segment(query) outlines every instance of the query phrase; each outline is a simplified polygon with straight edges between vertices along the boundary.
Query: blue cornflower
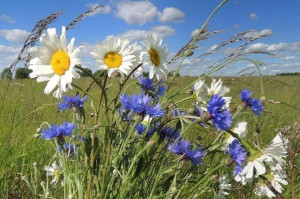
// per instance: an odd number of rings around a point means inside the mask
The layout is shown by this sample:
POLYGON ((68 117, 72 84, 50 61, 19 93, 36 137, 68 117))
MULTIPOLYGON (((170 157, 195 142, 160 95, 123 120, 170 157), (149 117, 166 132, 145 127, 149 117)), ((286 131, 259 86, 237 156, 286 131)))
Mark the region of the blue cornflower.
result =
MULTIPOLYGON (((140 123, 138 123, 135 128, 135 129, 140 136, 146 131, 147 127, 144 125, 140 123)), ((151 137, 154 133, 154 129, 150 127, 148 130, 145 138, 147 139, 151 137)))
POLYGON ((142 94, 138 95, 129 96, 125 94, 123 94, 120 96, 120 100, 123 108, 124 109, 127 111, 131 111, 139 115, 143 116, 148 115, 151 117, 160 117, 164 115, 165 113, 162 109, 160 104, 152 105, 150 105, 152 99, 150 96, 142 94))
POLYGON ((261 103, 259 99, 251 98, 252 92, 246 89, 245 89, 241 91, 240 96, 240 97, 243 102, 245 106, 245 107, 249 106, 253 112, 257 115, 261 115, 262 111, 264 107, 262 103, 261 103))
POLYGON ((234 141, 229 144, 229 148, 228 152, 230 155, 232 159, 236 164, 236 166, 233 173, 234 175, 234 176, 238 174, 242 171, 243 165, 247 158, 247 152, 246 150, 240 142, 236 139, 234 141))
POLYGON ((71 136, 71 135, 76 127, 76 125, 72 123, 64 122, 66 123, 64 123, 60 125, 51 125, 49 129, 43 129, 41 134, 44 139, 48 140, 52 139, 56 137, 58 138, 62 138, 64 136, 71 136))
POLYGON ((204 156, 205 155, 205 151, 204 150, 200 150, 201 148, 196 149, 194 150, 190 150, 191 144, 189 141, 183 140, 182 141, 174 143, 169 144, 168 149, 169 150, 173 153, 177 155, 183 155, 182 160, 189 160, 193 163, 191 164, 197 165, 202 164, 201 160, 204 156))
POLYGON ((156 96, 156 94, 160 96, 164 95, 166 88, 165 86, 162 86, 163 81, 159 81, 159 82, 155 84, 154 81, 154 79, 151 79, 147 77, 143 78, 145 77, 140 76, 138 79, 140 84, 142 88, 142 92, 145 94, 152 95, 156 96))
POLYGON ((222 97, 217 94, 213 95, 212 95, 208 105, 209 119, 212 119, 212 123, 215 125, 218 130, 226 130, 231 126, 232 120, 231 114, 227 109, 223 109, 224 104, 225 106, 225 101, 222 97))
POLYGON ((62 111, 67 109, 70 108, 70 109, 75 108, 79 109, 83 107, 84 103, 87 99, 87 97, 86 95, 82 98, 80 100, 80 96, 78 94, 74 97, 70 96, 66 96, 62 99, 64 99, 64 102, 59 102, 58 105, 59 110, 62 111))
POLYGON ((162 137, 168 139, 166 140, 173 139, 171 140, 176 140, 180 137, 180 133, 179 131, 175 131, 175 129, 169 126, 165 126, 161 129, 160 136, 162 137))
MULTIPOLYGON (((73 158, 75 155, 75 146, 76 145, 72 144, 65 143, 63 146, 66 151, 68 155, 68 157, 73 158)), ((61 146, 58 146, 57 151, 60 153, 62 153, 63 150, 61 146)))
POLYGON ((186 114, 186 112, 185 111, 181 111, 176 109, 173 109, 172 113, 174 114, 172 115, 176 117, 180 115, 181 116, 185 116, 186 114))

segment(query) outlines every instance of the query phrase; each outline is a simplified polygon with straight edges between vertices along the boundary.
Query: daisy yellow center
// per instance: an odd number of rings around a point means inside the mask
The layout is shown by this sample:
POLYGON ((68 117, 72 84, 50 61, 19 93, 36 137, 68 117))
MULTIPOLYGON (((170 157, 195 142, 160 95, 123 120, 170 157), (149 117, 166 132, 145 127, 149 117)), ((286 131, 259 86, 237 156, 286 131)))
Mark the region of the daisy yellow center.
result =
POLYGON ((60 180, 61 171, 59 170, 55 170, 53 174, 54 178, 58 180, 59 178, 60 180))
POLYGON ((56 75, 64 75, 67 70, 68 72, 68 70, 70 66, 70 58, 68 54, 65 52, 60 50, 56 52, 52 55, 51 62, 51 66, 56 75))
POLYGON ((110 68, 119 68, 121 66, 122 62, 122 56, 119 54, 115 52, 111 52, 107 53, 104 57, 104 61, 106 65, 110 68))
POLYGON ((160 57, 158 51, 154 48, 150 48, 150 50, 148 52, 150 56, 150 58, 152 62, 154 65, 154 66, 158 67, 160 64, 160 57))

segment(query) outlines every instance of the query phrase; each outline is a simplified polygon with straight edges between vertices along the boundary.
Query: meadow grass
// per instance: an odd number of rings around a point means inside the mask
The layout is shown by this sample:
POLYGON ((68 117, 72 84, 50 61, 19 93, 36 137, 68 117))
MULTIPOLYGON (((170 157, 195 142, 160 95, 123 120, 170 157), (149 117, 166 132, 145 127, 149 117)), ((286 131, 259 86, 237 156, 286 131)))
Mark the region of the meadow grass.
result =
MULTIPOLYGON (((24 80, 0 81, 0 91, 2 102, 0 120, 0 142, 1 146, 0 161, 0 198, 26 197, 29 193, 22 179, 22 174, 31 172, 32 165, 35 161, 42 170, 44 165, 47 165, 53 154, 53 148, 44 140, 34 138, 36 131, 42 123, 46 121, 51 124, 58 124, 69 119, 66 113, 58 113, 57 108, 57 100, 51 96, 42 93, 46 83, 36 83, 35 80, 25 79, 24 80), (8 93, 5 92, 8 87, 8 93)), ((239 117, 239 122, 246 118, 249 123, 249 134, 256 134, 257 139, 268 144, 276 133, 275 129, 283 127, 300 121, 299 103, 300 101, 300 76, 270 76, 263 78, 264 97, 266 98, 266 103, 263 117, 254 118, 252 115, 245 113, 243 117, 239 117)), ((260 81, 259 77, 222 77, 223 83, 231 89, 227 96, 232 96, 235 101, 231 102, 233 108, 238 106, 239 92, 244 88, 254 91, 254 97, 261 97, 262 93, 260 81)), ((185 136, 191 140, 201 140, 202 143, 208 143, 217 137, 216 133, 203 131, 193 127, 185 136)), ((93 110, 91 104, 97 104, 97 100, 100 90, 93 86, 89 93, 88 101, 86 104, 86 113, 87 117, 92 117, 93 110)), ((193 77, 176 77, 176 78, 167 96, 173 93, 184 86, 189 84, 197 79, 193 77)), ((113 99, 118 89, 118 78, 109 80, 110 85, 108 89, 108 98, 113 99)), ((131 79, 129 84, 123 91, 127 93, 133 93, 139 88, 136 83, 136 79, 131 79)), ((84 89, 90 85, 91 80, 88 78, 82 78, 73 82, 84 89)), ((188 107, 193 101, 187 101, 177 106, 180 107, 188 107)), ((68 94, 75 94, 77 89, 72 89, 68 94)), ((299 173, 296 172, 296 179, 299 185, 299 173)), ((285 193, 289 194, 290 190, 288 186, 285 193)), ((180 99, 181 95, 178 95, 174 101, 180 99)), ((211 78, 207 77, 207 82, 210 82, 211 78)), ((299 164, 299 158, 294 162, 299 164)))

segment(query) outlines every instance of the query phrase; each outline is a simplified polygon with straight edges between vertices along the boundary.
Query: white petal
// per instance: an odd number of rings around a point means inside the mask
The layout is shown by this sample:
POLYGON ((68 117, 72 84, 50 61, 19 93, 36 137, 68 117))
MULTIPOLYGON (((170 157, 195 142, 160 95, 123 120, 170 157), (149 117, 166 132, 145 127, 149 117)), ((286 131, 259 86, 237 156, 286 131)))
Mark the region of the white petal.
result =
POLYGON ((56 86, 58 85, 60 78, 60 76, 55 74, 50 80, 47 84, 47 85, 44 90, 44 93, 47 94, 51 93, 56 86))

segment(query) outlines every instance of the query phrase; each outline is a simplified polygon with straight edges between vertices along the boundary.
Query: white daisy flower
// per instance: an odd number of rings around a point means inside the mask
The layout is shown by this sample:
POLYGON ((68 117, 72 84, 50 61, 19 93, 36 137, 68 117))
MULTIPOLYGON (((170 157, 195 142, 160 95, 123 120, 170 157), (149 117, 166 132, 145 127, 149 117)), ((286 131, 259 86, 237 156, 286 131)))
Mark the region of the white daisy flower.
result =
POLYGON ((272 141, 270 146, 248 157, 248 162, 247 164, 239 174, 235 176, 235 180, 245 185, 247 182, 251 182, 255 171, 255 177, 257 177, 266 173, 266 168, 264 163, 265 163, 270 166, 271 170, 274 171, 281 171, 282 169, 282 165, 286 162, 284 158, 287 156, 286 146, 287 142, 283 136, 281 135, 283 134, 278 134, 272 141))
MULTIPOLYGON (((241 138, 244 138, 246 136, 247 130, 247 122, 238 122, 240 123, 236 123, 236 124, 232 130, 235 133, 241 138)), ((229 143, 230 144, 236 139, 228 133, 225 135, 227 135, 225 139, 224 143, 221 149, 221 150, 226 151, 228 150, 229 143)))
POLYGON ((75 69, 75 65, 80 64, 80 60, 76 57, 80 51, 79 47, 74 50, 73 49, 75 39, 73 37, 67 46, 66 32, 66 28, 62 26, 62 32, 59 38, 56 34, 56 29, 54 28, 47 29, 47 34, 43 34, 40 39, 40 41, 43 45, 42 47, 40 46, 32 47, 30 50, 31 55, 33 58, 31 59, 29 69, 31 69, 30 78, 37 78, 37 82, 48 81, 43 93, 47 94, 51 93, 56 86, 59 88, 52 94, 57 98, 61 98, 64 92, 71 88, 72 78, 79 78, 80 76, 75 69))
POLYGON ((53 178, 50 184, 57 184, 57 183, 61 178, 62 173, 62 169, 59 164, 55 163, 57 162, 55 160, 52 164, 52 166, 45 166, 44 168, 47 172, 47 176, 53 176, 53 178))
POLYGON ((141 42, 143 45, 144 52, 142 53, 146 55, 145 65, 149 65, 150 66, 149 77, 151 80, 155 75, 158 80, 160 80, 163 76, 166 80, 169 71, 167 58, 168 56, 168 50, 166 45, 162 45, 162 39, 157 37, 154 33, 147 35, 147 39, 143 42, 141 42))
POLYGON ((271 175, 272 176, 270 180, 271 184, 275 190, 279 193, 282 193, 283 189, 281 185, 281 184, 286 185, 289 183, 285 180, 286 176, 283 172, 275 171, 276 172, 272 172, 271 175))
POLYGON ((266 168, 264 164, 264 159, 265 161, 267 157, 263 154, 261 152, 257 152, 257 153, 248 157, 248 161, 247 164, 240 173, 235 176, 235 180, 238 182, 240 182, 244 185, 252 181, 253 177, 257 177, 266 173, 266 168))
POLYGON ((263 196, 265 195, 270 198, 275 196, 274 192, 271 190, 269 186, 271 185, 278 193, 282 193, 283 191, 281 184, 286 185, 289 183, 285 180, 286 176, 283 172, 276 171, 264 176, 269 180, 270 184, 268 187, 265 182, 261 181, 260 181, 256 187, 255 193, 259 196, 263 196))
POLYGON ((226 195, 229 195, 228 191, 230 191, 232 185, 229 183, 228 174, 224 174, 219 177, 219 191, 216 196, 217 199, 221 199, 225 198, 226 195))
POLYGON ((268 186, 268 185, 263 182, 259 182, 261 183, 257 183, 255 188, 254 191, 255 194, 260 197, 267 196, 269 198, 277 197, 276 196, 271 190, 268 186))
POLYGON ((97 45, 97 48, 90 54, 95 58, 97 63, 98 63, 101 70, 108 70, 108 76, 111 77, 113 73, 119 72, 122 76, 127 75, 131 72, 132 68, 137 66, 140 59, 140 51, 139 47, 135 44, 136 45, 130 45, 128 39, 121 39, 116 37, 112 37, 105 40, 97 45))
POLYGON ((201 80, 197 81, 194 85, 194 93, 196 97, 199 108, 203 111, 207 111, 207 103, 212 95, 218 94, 219 95, 225 100, 225 104, 224 106, 225 108, 229 108, 230 100, 231 102, 231 97, 225 97, 223 96, 231 90, 228 87, 224 86, 222 86, 223 83, 220 78, 217 82, 216 79, 212 79, 211 85, 209 88, 207 85, 205 82, 206 81, 201 80))
POLYGON ((270 167, 272 171, 277 170, 281 171, 282 169, 282 165, 286 162, 284 158, 288 157, 287 156, 287 151, 286 149, 288 141, 287 141, 281 133, 280 133, 278 134, 277 134, 273 140, 272 139, 271 145, 264 149, 263 151, 267 157, 267 158, 265 161, 270 167))

